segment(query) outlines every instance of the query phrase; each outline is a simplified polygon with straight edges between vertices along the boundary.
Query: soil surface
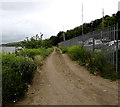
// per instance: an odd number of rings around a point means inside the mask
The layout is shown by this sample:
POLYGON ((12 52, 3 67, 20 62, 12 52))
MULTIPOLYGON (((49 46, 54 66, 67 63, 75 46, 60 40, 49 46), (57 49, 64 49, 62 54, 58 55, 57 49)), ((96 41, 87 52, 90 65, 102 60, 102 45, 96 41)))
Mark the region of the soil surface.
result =
POLYGON ((98 76, 95 76, 89 72, 83 67, 82 67, 75 62, 70 59, 66 54, 61 54, 61 52, 56 52, 56 49, 59 50, 56 48, 55 48, 53 53, 43 61, 44 65, 37 70, 34 78, 33 83, 29 88, 28 92, 23 99, 16 103, 16 105, 118 105, 118 82, 116 81, 113 82, 111 81, 98 76))

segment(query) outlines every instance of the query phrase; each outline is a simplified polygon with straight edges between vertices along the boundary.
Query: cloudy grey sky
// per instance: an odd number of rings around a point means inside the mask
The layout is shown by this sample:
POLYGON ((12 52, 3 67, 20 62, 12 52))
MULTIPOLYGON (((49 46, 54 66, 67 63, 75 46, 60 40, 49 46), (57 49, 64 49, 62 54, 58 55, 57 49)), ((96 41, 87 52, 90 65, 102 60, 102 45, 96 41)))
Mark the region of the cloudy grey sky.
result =
POLYGON ((2 32, 0 35, 2 35, 2 43, 14 42, 24 40, 26 36, 27 37, 30 37, 38 33, 39 35, 40 33, 40 32, 44 34, 43 39, 48 38, 53 35, 57 35, 58 32, 63 30, 63 25, 64 27, 64 31, 71 29, 82 24, 82 20, 81 16, 82 12, 82 1, 83 3, 83 9, 84 17, 83 22, 91 22, 91 21, 102 17, 102 8, 104 8, 104 14, 107 15, 112 15, 112 14, 117 12, 118 10, 118 1, 120 0, 28 0, 30 1, 24 0, 25 1, 19 0, 9 0, 9 2, 6 0, 0 2, 0 31, 2 32))

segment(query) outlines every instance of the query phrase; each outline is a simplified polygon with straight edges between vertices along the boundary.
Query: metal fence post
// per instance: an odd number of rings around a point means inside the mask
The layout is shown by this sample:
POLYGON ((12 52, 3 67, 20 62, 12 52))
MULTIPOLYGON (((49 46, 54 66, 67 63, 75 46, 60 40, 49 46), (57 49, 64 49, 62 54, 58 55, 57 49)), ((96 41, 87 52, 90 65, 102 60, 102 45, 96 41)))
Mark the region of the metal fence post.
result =
MULTIPOLYGON (((114 23, 113 32, 114 42, 115 44, 115 25, 114 23)), ((115 54, 113 50, 113 64, 115 67, 115 54)))
POLYGON ((118 72, 118 22, 116 25, 116 72, 118 72))
POLYGON ((93 53, 95 49, 95 43, 94 34, 94 30, 93 33, 93 53))
POLYGON ((103 37, 103 31, 101 29, 101 40, 103 37))

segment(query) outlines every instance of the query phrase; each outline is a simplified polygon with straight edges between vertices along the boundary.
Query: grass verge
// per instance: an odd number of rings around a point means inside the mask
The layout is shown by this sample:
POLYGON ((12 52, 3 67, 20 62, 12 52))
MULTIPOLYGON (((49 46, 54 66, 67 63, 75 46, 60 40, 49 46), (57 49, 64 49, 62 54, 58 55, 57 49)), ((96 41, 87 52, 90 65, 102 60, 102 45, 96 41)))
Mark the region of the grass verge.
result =
POLYGON ((76 46, 67 47, 69 48, 65 47, 61 47, 61 50, 64 52, 62 53, 67 52, 69 56, 69 57, 73 60, 77 61, 80 65, 85 66, 89 71, 95 75, 99 75, 107 79, 115 80, 119 79, 120 76, 117 75, 119 74, 115 72, 115 70, 114 66, 113 66, 107 62, 105 56, 106 58, 106 54, 105 54, 102 52, 94 52, 94 53, 86 50, 86 49, 81 46, 80 46, 74 45, 76 46))

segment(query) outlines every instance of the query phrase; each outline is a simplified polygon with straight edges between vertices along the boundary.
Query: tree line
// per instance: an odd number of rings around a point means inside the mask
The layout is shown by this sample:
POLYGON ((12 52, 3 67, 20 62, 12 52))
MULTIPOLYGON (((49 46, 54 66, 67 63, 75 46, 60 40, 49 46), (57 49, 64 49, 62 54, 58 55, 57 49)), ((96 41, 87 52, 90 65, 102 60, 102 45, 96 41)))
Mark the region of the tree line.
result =
MULTIPOLYGON (((76 27, 73 29, 67 30, 66 32, 60 31, 57 35, 57 36, 52 37, 53 40, 57 40, 56 46, 57 44, 58 43, 60 42, 63 41, 63 32, 65 36, 66 41, 67 40, 78 36, 82 36, 82 26, 83 26, 83 34, 85 34, 89 32, 91 32, 95 30, 103 28, 103 23, 102 25, 103 21, 102 23, 103 18, 99 18, 101 19, 97 19, 93 21, 92 21, 89 23, 85 23, 82 25, 76 27)), ((104 17, 104 27, 110 26, 115 24, 118 23, 120 25, 120 12, 119 10, 116 14, 112 14, 112 16, 107 15, 105 16, 104 17)), ((120 30, 120 26, 119 27, 120 30)), ((119 38, 120 40, 120 37, 119 38)))

